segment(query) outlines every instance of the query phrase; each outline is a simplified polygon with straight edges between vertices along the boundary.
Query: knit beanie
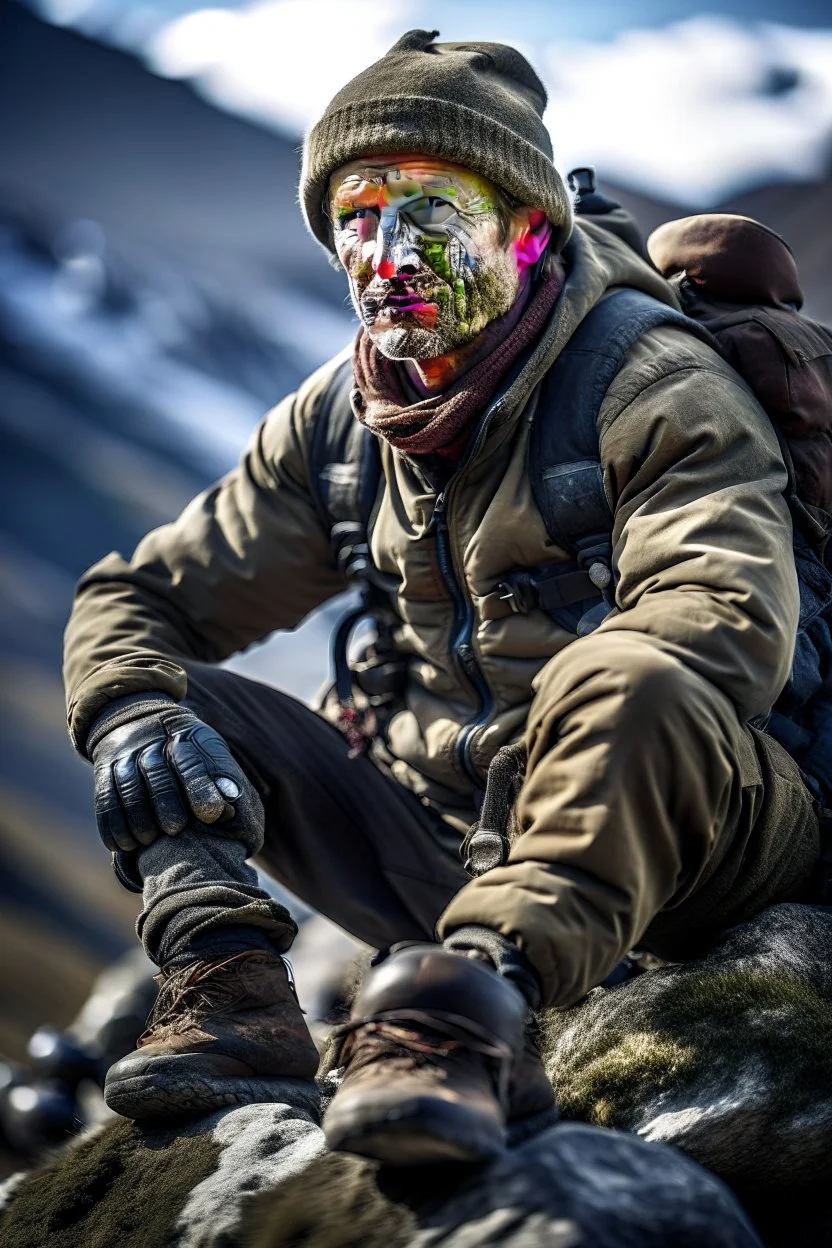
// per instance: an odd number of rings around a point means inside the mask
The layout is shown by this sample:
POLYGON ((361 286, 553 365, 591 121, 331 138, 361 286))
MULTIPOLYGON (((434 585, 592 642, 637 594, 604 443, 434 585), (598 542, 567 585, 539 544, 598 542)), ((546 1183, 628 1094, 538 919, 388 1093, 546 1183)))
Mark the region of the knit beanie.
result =
POLYGON ((553 226, 553 246, 559 250, 569 238, 572 222, 571 201, 553 162, 551 141, 542 119, 547 100, 545 88, 527 60, 514 47, 492 42, 434 43, 438 31, 409 30, 390 51, 340 89, 305 140, 299 197, 306 222, 316 239, 333 252, 332 234, 325 210, 329 178, 342 165, 365 156, 404 153, 432 156, 475 170, 525 205, 542 209, 553 226))

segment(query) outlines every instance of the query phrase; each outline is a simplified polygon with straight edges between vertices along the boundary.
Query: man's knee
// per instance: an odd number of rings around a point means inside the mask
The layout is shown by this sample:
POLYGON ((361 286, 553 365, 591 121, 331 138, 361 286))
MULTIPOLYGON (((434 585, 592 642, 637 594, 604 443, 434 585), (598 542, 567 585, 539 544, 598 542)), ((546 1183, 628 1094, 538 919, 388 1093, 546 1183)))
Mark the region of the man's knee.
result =
POLYGON ((624 641, 611 649, 607 671, 619 690, 623 704, 629 716, 638 720, 660 719, 680 706, 687 706, 700 698, 704 684, 703 679, 677 659, 647 643, 637 642, 629 645, 624 641))
POLYGON ((321 716, 300 700, 274 687, 219 667, 198 663, 186 663, 185 668, 189 683, 184 703, 224 738, 243 769, 264 799, 278 786, 284 792, 288 783, 297 788, 299 777, 314 778, 347 757, 348 746, 345 741, 321 716))
POLYGON ((235 742, 242 747, 271 736, 300 712, 311 713, 292 697, 273 687, 218 666, 195 662, 183 663, 187 677, 187 690, 183 703, 224 736, 231 743, 235 742))
POLYGON ((684 728, 688 732, 697 728, 732 739, 742 730, 732 703, 710 682, 676 658, 641 636, 609 633, 590 636, 562 653, 563 665, 555 664, 548 680, 542 681, 537 703, 562 728, 564 720, 575 714, 583 718, 587 713, 621 732, 634 734, 643 740, 684 728))
POLYGON ((209 714, 221 714, 225 709, 237 707, 246 700, 246 696, 255 682, 219 666, 195 661, 189 661, 182 664, 187 675, 187 689, 183 702, 208 722, 209 714))
POLYGON ((263 797, 270 790, 273 765, 281 756, 280 743, 282 735, 291 733, 291 711, 294 700, 279 690, 217 666, 195 662, 184 663, 188 681, 184 704, 223 737, 248 777, 263 797))

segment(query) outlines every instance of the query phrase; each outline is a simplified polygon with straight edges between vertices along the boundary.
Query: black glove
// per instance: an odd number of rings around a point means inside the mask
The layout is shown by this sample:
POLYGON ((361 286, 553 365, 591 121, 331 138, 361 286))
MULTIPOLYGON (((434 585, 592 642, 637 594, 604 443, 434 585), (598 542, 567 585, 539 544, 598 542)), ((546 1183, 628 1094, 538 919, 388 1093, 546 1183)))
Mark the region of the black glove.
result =
POLYGON ((187 826, 199 825, 244 842, 252 855, 262 847, 264 832, 264 813, 261 799, 231 753, 223 737, 191 711, 163 694, 129 696, 110 703, 92 726, 85 748, 94 765, 94 798, 98 831, 108 850, 132 852, 153 842, 161 832, 174 837, 187 826))

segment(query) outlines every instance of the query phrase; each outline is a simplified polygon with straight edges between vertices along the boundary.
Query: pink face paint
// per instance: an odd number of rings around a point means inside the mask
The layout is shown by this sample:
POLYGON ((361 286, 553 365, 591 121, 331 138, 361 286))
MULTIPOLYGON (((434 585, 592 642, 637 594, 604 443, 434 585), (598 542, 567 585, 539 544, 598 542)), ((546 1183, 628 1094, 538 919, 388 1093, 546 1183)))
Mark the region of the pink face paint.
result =
MULTIPOLYGON (((438 319, 439 313, 439 305, 434 302, 427 302, 417 299, 400 302, 395 305, 400 315, 408 312, 422 329, 433 329, 438 319)), ((393 304, 392 298, 388 303, 393 304)))
POLYGON ((551 234, 551 225, 542 228, 546 219, 543 210, 533 209, 528 213, 529 227, 523 231, 513 245, 518 271, 522 273, 525 269, 536 264, 547 247, 551 234))

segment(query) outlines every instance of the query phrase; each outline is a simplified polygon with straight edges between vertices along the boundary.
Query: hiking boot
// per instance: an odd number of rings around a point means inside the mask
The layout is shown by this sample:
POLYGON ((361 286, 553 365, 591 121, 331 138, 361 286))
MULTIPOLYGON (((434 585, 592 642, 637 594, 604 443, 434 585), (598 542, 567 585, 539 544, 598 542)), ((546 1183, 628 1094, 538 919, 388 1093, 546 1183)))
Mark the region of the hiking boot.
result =
POLYGON ((513 1128, 512 1135, 514 1139, 520 1127, 520 1134, 526 1129, 525 1120, 530 1120, 530 1129, 537 1130, 536 1118, 545 1112, 554 1120, 558 1117, 553 1086, 546 1072, 532 1031, 527 1027, 524 1032, 524 1038, 520 1051, 516 1054, 510 1073, 508 1092, 507 1119, 513 1128))
MULTIPOLYGON (((340 1029, 332 1065, 344 1065, 343 1078, 323 1121, 330 1149, 357 1153, 395 1167, 440 1162, 482 1162, 505 1148, 510 1083, 525 1061, 524 1028, 526 1004, 521 994, 487 964, 432 945, 415 945, 396 952, 369 972, 356 999, 350 1021, 340 1029)), ((543 1074, 546 1088, 522 1078, 525 1114, 540 1112, 554 1104, 551 1087, 543 1074)))
MULTIPOLYGON (((114 1064, 107 1073, 104 1094, 109 1108, 130 1119, 194 1115, 256 1099, 256 1081, 283 1078, 314 1080, 319 1058, 281 956, 257 949, 163 970, 155 979, 160 986, 159 996, 135 1051, 114 1064)), ((273 1099, 264 1088, 262 1100, 273 1099)))

